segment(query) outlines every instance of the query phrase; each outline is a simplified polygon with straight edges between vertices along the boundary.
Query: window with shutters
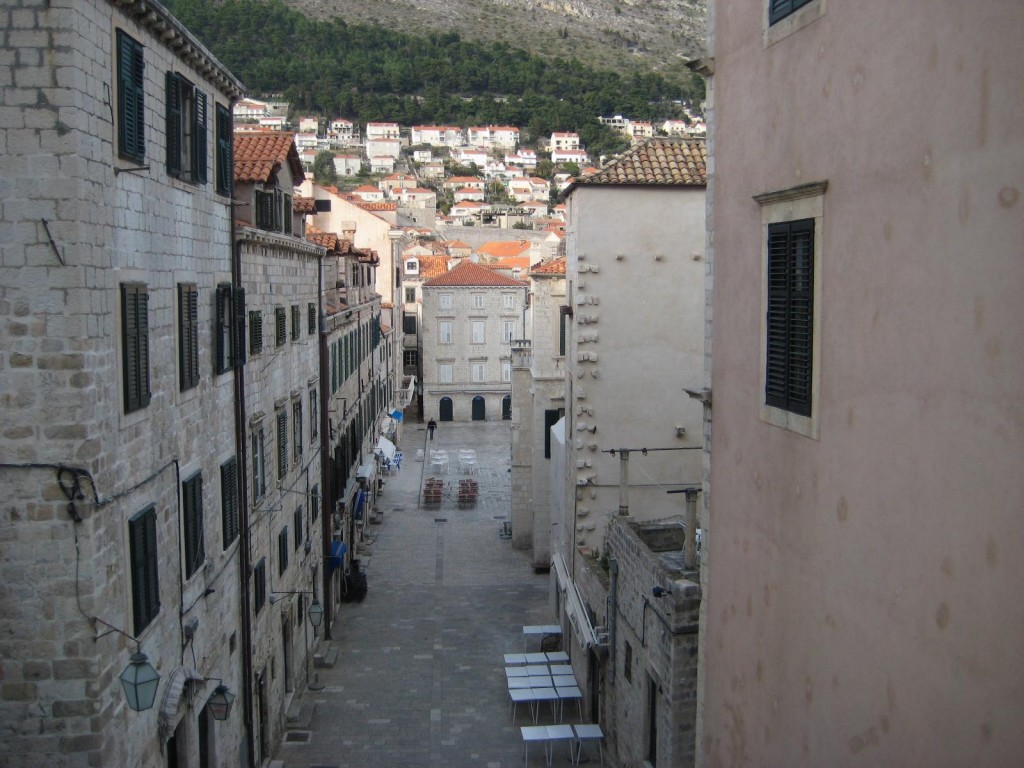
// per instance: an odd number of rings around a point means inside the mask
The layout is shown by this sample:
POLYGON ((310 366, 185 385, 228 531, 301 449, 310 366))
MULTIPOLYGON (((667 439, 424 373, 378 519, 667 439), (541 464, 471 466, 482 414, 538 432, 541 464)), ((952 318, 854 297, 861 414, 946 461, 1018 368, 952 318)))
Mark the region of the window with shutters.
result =
POLYGON ((232 322, 234 315, 232 303, 232 286, 228 284, 219 284, 216 289, 215 296, 215 325, 214 348, 214 374, 221 374, 231 369, 233 364, 234 340, 234 331, 232 322))
POLYGON ((148 287, 143 284, 121 284, 122 300, 122 343, 124 406, 126 414, 148 406, 151 399, 149 362, 148 287))
POLYGON ((485 299, 484 294, 478 293, 474 293, 472 296, 472 307, 475 309, 480 309, 484 308, 485 299))
POLYGON ((417 315, 410 313, 405 313, 403 316, 403 334, 414 335, 417 333, 417 315))
POLYGON ((233 190, 233 117, 231 111, 223 105, 218 103, 215 110, 215 118, 216 152, 215 157, 216 167, 215 184, 216 192, 220 194, 230 196, 233 190))
POLYGON ((263 328, 262 315, 261 311, 249 311, 249 351, 251 355, 256 355, 261 353, 263 345, 263 328))
POLYGON ((403 350, 403 366, 409 368, 416 368, 418 365, 418 350, 412 349, 403 350))
POLYGON ((321 501, 319 489, 319 485, 315 485, 311 490, 310 495, 311 518, 314 522, 319 519, 321 501))
POLYGON ((502 337, 504 342, 509 343, 511 342, 515 335, 515 321, 506 321, 503 321, 502 337))
POLYGON ((486 363, 471 363, 471 375, 473 383, 483 383, 486 379, 486 363))
POLYGON ((251 436, 252 482, 253 497, 256 501, 266 493, 265 450, 265 434, 263 428, 253 431, 251 436))
POLYGON ((509 293, 503 293, 502 296, 503 302, 503 306, 505 310, 513 310, 515 306, 515 294, 509 293))
POLYGON ((310 414, 310 430, 311 444, 315 444, 318 438, 319 420, 319 410, 318 391, 316 387, 309 390, 310 414))
POLYGON ((308 335, 314 335, 317 331, 318 320, 317 305, 311 301, 307 306, 308 322, 308 335))
POLYGON ((205 184, 207 180, 207 135, 208 129, 207 96, 181 75, 173 72, 166 72, 166 162, 168 175, 197 184, 205 184))
POLYGON ((764 23, 763 42, 764 47, 770 46, 787 37, 820 18, 826 13, 826 0, 763 0, 762 18, 764 23))
POLYGON ((256 190, 254 194, 255 204, 255 222, 257 228, 266 231, 276 231, 275 226, 275 200, 274 191, 266 191, 256 190))
POLYGON ((769 0, 769 6, 768 11, 770 24, 775 24, 780 21, 789 16, 802 7, 809 4, 812 0, 769 0))
POLYGON ((179 370, 180 386, 183 391, 197 386, 199 381, 198 290, 194 284, 178 284, 179 312, 179 370))
POLYGON ((511 361, 507 361, 502 361, 502 382, 511 382, 511 361))
POLYGON ((281 576, 287 571, 289 555, 288 538, 288 527, 286 526, 280 530, 278 537, 278 575, 281 576))
POLYGON ((453 295, 450 293, 442 293, 439 297, 439 305, 440 309, 447 310, 451 310, 453 305, 453 295))
POLYGON ((481 344, 485 343, 485 320, 473 320, 471 323, 471 340, 473 344, 481 344))
POLYGON ((286 326, 286 313, 284 307, 275 307, 275 346, 279 347, 284 345, 287 339, 286 326))
POLYGON ((303 521, 303 508, 300 506, 295 509, 293 516, 294 542, 293 547, 297 550, 300 546, 302 541, 303 521))
POLYGON ((297 400, 292 403, 293 450, 293 461, 298 464, 301 460, 303 452, 303 423, 302 404, 301 400, 297 400))
POLYGON ((253 588, 253 605, 254 614, 258 615, 265 603, 266 599, 266 559, 264 556, 254 567, 252 576, 253 588))
POLYGON ((205 551, 203 529, 202 476, 200 472, 182 482, 183 532, 184 558, 185 575, 188 579, 198 570, 205 560, 205 551))
POLYGON ((449 363, 441 363, 438 367, 439 383, 453 383, 453 365, 449 363))
POLYGON ((291 306, 291 337, 292 341, 297 341, 301 335, 301 317, 300 308, 297 304, 291 306))
POLYGON ((145 148, 144 47, 136 40, 121 30, 117 30, 117 112, 118 156, 141 164, 145 159, 145 148))
POLYGON ((277 415, 277 458, 278 480, 283 481, 286 476, 288 468, 288 417, 286 412, 282 410, 277 415))
POLYGON ((134 634, 137 638, 157 615, 160 609, 158 575, 156 517, 155 505, 151 505, 135 515, 128 521, 134 634))
POLYGON ((239 535, 239 498, 237 464, 237 460, 233 457, 220 466, 222 510, 222 531, 223 549, 227 549, 239 535))
POLYGON ((293 234, 293 218, 292 195, 278 191, 281 208, 281 212, 284 234, 293 234))
POLYGON ((438 326, 439 330, 439 343, 444 344, 452 344, 452 321, 441 321, 438 326))
POLYGON ((763 249, 762 255, 764 282, 762 290, 763 322, 761 365, 764 394, 760 412, 762 420, 814 438, 818 437, 820 332, 820 269, 825 182, 816 182, 785 190, 756 196, 755 200, 762 205, 763 249))

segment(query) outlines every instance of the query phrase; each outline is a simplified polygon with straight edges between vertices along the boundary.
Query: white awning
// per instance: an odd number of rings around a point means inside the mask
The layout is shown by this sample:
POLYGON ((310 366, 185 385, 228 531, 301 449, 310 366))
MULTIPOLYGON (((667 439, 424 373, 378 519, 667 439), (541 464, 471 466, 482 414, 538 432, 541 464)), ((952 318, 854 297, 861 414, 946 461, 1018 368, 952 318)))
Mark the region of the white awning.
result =
POLYGON ((371 459, 359 467, 357 470, 356 476, 358 480, 364 480, 368 482, 372 481, 376 472, 376 461, 371 459))
POLYGON ((564 595, 564 605, 567 616, 573 629, 573 634, 578 644, 584 649, 598 645, 597 636, 591 624, 583 602, 574 581, 569 575, 568 568, 561 553, 555 553, 553 560, 558 581, 558 587, 564 595))
POLYGON ((381 436, 376 447, 376 451, 383 454, 385 458, 389 461, 393 459, 396 452, 396 446, 389 440, 385 437, 381 436))

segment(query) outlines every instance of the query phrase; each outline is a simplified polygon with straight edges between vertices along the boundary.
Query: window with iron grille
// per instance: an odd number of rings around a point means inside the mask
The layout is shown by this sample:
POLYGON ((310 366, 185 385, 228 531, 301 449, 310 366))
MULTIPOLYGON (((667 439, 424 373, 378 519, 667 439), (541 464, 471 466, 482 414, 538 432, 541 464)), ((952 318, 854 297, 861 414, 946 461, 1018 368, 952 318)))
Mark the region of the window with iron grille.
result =
POLYGON ((206 94, 199 90, 189 81, 177 73, 166 72, 166 161, 168 175, 197 184, 205 184, 207 180, 207 137, 208 123, 206 94))
POLYGON ((313 336, 317 331, 317 304, 310 302, 307 309, 308 315, 308 334, 313 336))
POLYGON ((239 501, 237 467, 237 460, 233 457, 220 466, 222 507, 222 529, 223 549, 227 549, 239 535, 239 501))
POLYGON ((765 403, 803 416, 811 415, 814 289, 814 219, 769 224, 768 229, 768 269, 765 403))
POLYGON ((198 322, 198 288, 193 284, 178 284, 179 312, 179 362, 180 386, 183 391, 197 386, 199 381, 198 322))
POLYGON ((774 24, 791 15, 797 10, 805 5, 809 4, 813 0, 769 0, 769 24, 774 24))
POLYGON ((119 29, 117 35, 117 98, 118 156, 139 163, 145 160, 144 58, 144 47, 136 40, 119 29))
POLYGON ((138 637, 157 615, 160 609, 158 575, 156 516, 155 505, 151 505, 129 519, 129 538, 134 636, 138 637))
POLYGON ((279 347, 285 344, 287 339, 286 326, 286 313, 284 307, 275 307, 275 346, 279 347))
POLYGON ((233 190, 233 117, 231 111, 221 104, 217 104, 215 112, 216 152, 216 170, 215 187, 217 193, 230 196, 233 190))
POLYGON ((286 526, 281 529, 278 538, 278 554, 279 576, 283 575, 287 571, 289 554, 288 541, 288 527, 286 526))
POLYGON ((277 414, 277 430, 278 452, 277 458, 278 470, 278 480, 283 481, 286 476, 288 468, 288 435, 287 431, 288 427, 288 417, 286 412, 283 410, 277 414))
POLYGON ((300 338, 301 330, 301 318, 299 305, 291 305, 291 338, 294 342, 300 338))
POLYGON ((254 614, 258 615, 266 600, 266 558, 264 557, 254 566, 252 579, 254 592, 253 596, 254 614))
POLYGON ((256 355, 261 353, 263 345, 263 330, 262 315, 261 311, 249 311, 250 342, 249 351, 251 355, 256 355))
POLYGON ((148 295, 148 287, 142 284, 122 284, 122 338, 124 402, 125 412, 129 413, 145 407, 150 403, 151 395, 149 372, 148 295))
POLYGON ((303 447, 302 431, 303 427, 302 404, 301 400, 296 400, 292 404, 293 444, 293 459, 295 463, 299 463, 302 457, 303 447))
POLYGON ((205 561, 205 552, 203 528, 202 477, 200 472, 182 482, 183 528, 184 559, 186 579, 191 577, 205 561))

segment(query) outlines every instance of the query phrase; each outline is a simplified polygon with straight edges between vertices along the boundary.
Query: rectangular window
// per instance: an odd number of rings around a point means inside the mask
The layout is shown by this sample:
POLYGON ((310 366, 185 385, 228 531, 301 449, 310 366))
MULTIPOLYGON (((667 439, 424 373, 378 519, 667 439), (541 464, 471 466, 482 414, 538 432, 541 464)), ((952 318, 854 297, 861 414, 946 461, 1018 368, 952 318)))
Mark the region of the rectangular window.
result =
POLYGON ((452 294, 448 293, 442 293, 439 297, 439 305, 441 309, 448 310, 452 309, 453 301, 452 294))
POLYGON ((304 446, 302 432, 303 427, 302 404, 301 400, 295 400, 292 405, 293 441, 293 461, 298 464, 301 460, 304 446))
POLYGON ((444 344, 452 344, 452 321, 441 321, 439 324, 439 343, 444 344))
POLYGON ((485 341, 485 321, 481 320, 474 320, 472 323, 472 344, 483 344, 485 341))
POLYGON ((318 391, 315 387, 309 390, 310 414, 310 427, 311 443, 315 444, 318 437, 319 419, 319 412, 318 391))
POLYGON ((564 409, 546 409, 544 412, 544 457, 549 460, 551 456, 551 439, 550 428, 557 423, 564 413, 564 409))
POLYGON ((279 532, 278 541, 278 556, 279 576, 281 576, 286 572, 288 565, 289 548, 288 547, 288 527, 286 526, 279 532))
POLYGON ((294 549, 298 549, 302 541, 303 519, 303 509, 300 505, 293 513, 294 543, 294 549))
POLYGON ((180 385, 182 392, 198 385, 199 380, 198 323, 198 288, 193 284, 178 284, 179 310, 179 347, 180 385))
POLYGON ((287 332, 286 323, 287 323, 285 307, 275 307, 275 346, 279 347, 285 345, 287 338, 287 332))
POLYGON ((266 558, 264 557, 254 566, 252 579, 254 592, 253 596, 254 614, 258 615, 266 600, 266 558))
POLYGON ((282 411, 277 414, 277 458, 278 480, 283 481, 286 476, 288 467, 288 445, 287 422, 288 418, 286 412, 282 411))
POLYGON ((769 0, 769 24, 774 24, 792 14, 801 7, 808 4, 812 0, 769 0))
POLYGON ((276 190, 280 204, 281 220, 283 227, 279 227, 277 231, 282 231, 286 234, 292 234, 293 230, 293 218, 292 195, 283 193, 279 190, 276 190))
POLYGON ((481 383, 485 381, 486 363, 471 363, 472 381, 475 383, 481 383))
POLYGON ((414 303, 416 300, 416 288, 412 286, 409 286, 404 288, 405 300, 406 303, 414 303))
POLYGON ((215 180, 216 192, 220 194, 230 196, 233 190, 233 115, 224 105, 217 103, 215 113, 216 149, 216 176, 215 180))
POLYGON ((507 321, 503 321, 503 333, 502 337, 504 342, 509 343, 511 342, 515 335, 515 328, 516 324, 515 321, 507 321))
POLYGON ((814 219, 770 224, 768 228, 768 287, 765 404, 805 416, 811 415, 814 290, 814 219))
POLYGON ((276 231, 275 226, 275 197, 273 191, 266 192, 257 189, 254 194, 255 200, 255 222, 257 228, 266 231, 276 231))
POLYGON ((412 349, 403 350, 403 367, 410 367, 414 368, 418 366, 418 350, 412 349))
POLYGON ((129 542, 131 569, 133 620, 134 635, 138 637, 157 615, 160 607, 159 596, 156 523, 156 507, 152 505, 133 516, 129 521, 129 542))
POLYGON ((266 491, 265 454, 265 438, 264 431, 261 427, 259 430, 253 432, 251 440, 252 444, 252 448, 251 452, 252 458, 253 496, 254 499, 259 499, 266 491))
POLYGON ((197 473, 182 483, 182 490, 184 554, 186 578, 191 577, 205 561, 205 551, 203 529, 202 474, 197 473))
POLYGON ((484 306, 484 298, 485 298, 483 294, 476 293, 472 295, 472 305, 474 309, 482 309, 484 306))
POLYGON ((308 322, 308 335, 314 335, 317 331, 317 305, 311 301, 307 306, 308 322))
POLYGON ((261 353, 263 345, 263 334, 262 315, 261 311, 249 311, 250 345, 249 349, 250 355, 256 355, 261 353))
POLYGON ((319 491, 319 485, 314 485, 310 493, 311 518, 314 522, 319 519, 320 506, 321 502, 319 491))
POLYGON ((239 535, 239 497, 236 459, 234 457, 220 466, 222 505, 222 527, 223 549, 227 549, 239 535))
POLYGON ((214 374, 221 374, 231 369, 233 356, 233 331, 232 322, 234 315, 232 304, 232 286, 228 284, 219 284, 216 289, 215 296, 215 321, 216 325, 214 343, 214 374))
POLYGON ((291 305, 291 337, 292 341, 296 341, 300 338, 301 332, 301 318, 299 305, 291 305))
POLYGON ((506 293, 502 295, 503 301, 503 305, 504 309, 509 310, 513 310, 514 308, 515 295, 506 293))
POLYGON ((453 379, 453 365, 449 363, 443 363, 438 366, 439 383, 452 383, 453 379))
POLYGON ((410 335, 415 335, 417 331, 417 315, 408 313, 403 315, 403 333, 410 335))
POLYGON ((502 382, 511 382, 511 361, 502 361, 502 382))
POLYGON ((166 72, 166 162, 169 175, 192 183, 205 184, 207 180, 207 96, 178 73, 166 72))
POLYGON ((117 103, 118 153, 120 157, 139 163, 145 160, 144 60, 144 48, 138 41, 118 29, 117 34, 117 103))
POLYGON ((568 319, 571 315, 570 307, 560 306, 559 331, 559 355, 565 356, 566 351, 568 319))
POLYGON ((145 407, 150 403, 151 396, 149 372, 148 299, 148 287, 143 284, 122 284, 122 317, 123 381, 125 412, 129 413, 145 407))

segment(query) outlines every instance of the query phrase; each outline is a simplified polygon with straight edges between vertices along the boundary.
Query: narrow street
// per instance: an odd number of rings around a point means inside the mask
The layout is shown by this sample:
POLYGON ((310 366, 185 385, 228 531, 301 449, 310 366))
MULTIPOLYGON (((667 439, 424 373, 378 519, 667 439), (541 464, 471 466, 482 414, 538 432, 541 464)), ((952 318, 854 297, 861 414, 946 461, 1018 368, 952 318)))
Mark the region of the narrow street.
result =
MULTIPOLYGON (((509 422, 440 423, 431 446, 447 450, 454 460, 446 480, 456 490, 460 476, 456 456, 461 447, 477 451, 479 498, 475 506, 460 509, 454 489, 438 506, 416 506, 425 463, 416 460, 416 450, 426 445, 426 429, 414 422, 406 425, 400 448, 404 454, 402 469, 388 477, 377 507, 384 512, 382 523, 365 528, 373 553, 362 562, 369 581, 365 601, 343 604, 329 643, 339 651, 334 667, 313 670, 323 688, 302 693, 306 722, 292 722, 274 757, 286 768, 334 767, 339 768, 502 768, 523 764, 523 747, 518 726, 530 722, 521 706, 515 727, 510 720, 502 653, 524 649, 523 624, 551 623, 547 602, 548 575, 534 575, 528 553, 512 551, 510 540, 499 537, 500 524, 510 515, 509 422)), ((542 766, 543 750, 535 744, 529 761, 542 766)), ((555 756, 556 763, 569 759, 560 749, 555 756)))

